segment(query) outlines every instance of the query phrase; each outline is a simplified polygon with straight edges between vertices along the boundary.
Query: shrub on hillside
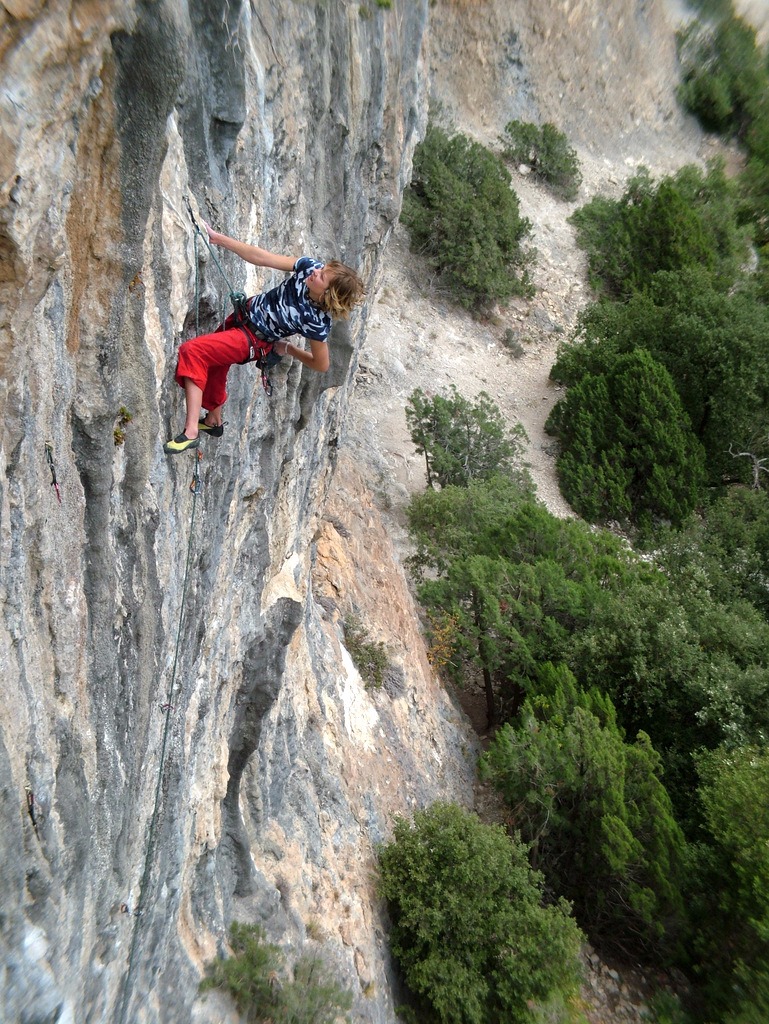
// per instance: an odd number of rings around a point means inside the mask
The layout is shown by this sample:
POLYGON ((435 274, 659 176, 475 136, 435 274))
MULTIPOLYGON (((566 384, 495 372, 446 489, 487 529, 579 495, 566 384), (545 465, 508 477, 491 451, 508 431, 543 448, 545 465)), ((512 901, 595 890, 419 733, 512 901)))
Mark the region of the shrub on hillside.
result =
POLYGON ((451 135, 436 126, 430 126, 423 141, 414 153, 412 181, 404 196, 402 219, 410 231, 412 251, 420 253, 433 267, 459 304, 471 308, 508 299, 514 295, 529 295, 532 290, 526 268, 530 258, 521 246, 531 224, 520 215, 518 199, 511 187, 511 178, 501 159, 479 144, 460 134, 451 135))
POLYGON ((769 63, 765 52, 758 47, 754 29, 746 22, 735 16, 733 5, 727 0, 723 0, 715 9, 703 11, 705 20, 693 23, 679 35, 679 53, 683 69, 683 78, 679 93, 683 105, 698 117, 705 128, 736 138, 748 153, 747 167, 738 179, 741 202, 739 213, 741 222, 752 227, 760 253, 759 297, 767 302, 767 255, 765 248, 769 243, 769 63))
POLYGON ((538 1005, 575 992, 578 980, 579 932, 564 903, 543 907, 540 876, 530 870, 523 844, 508 837, 501 826, 484 825, 476 816, 452 804, 437 804, 415 814, 413 825, 401 817, 396 820, 393 841, 380 851, 381 891, 387 901, 392 923, 391 946, 416 1003, 413 1019, 423 1024, 492 1024, 501 1020, 514 1024, 538 1021, 538 1005))
POLYGON ((525 429, 518 423, 508 429, 498 407, 484 391, 472 402, 465 399, 452 384, 449 395, 436 395, 429 399, 421 389, 415 389, 410 396, 406 408, 406 418, 417 452, 424 455, 429 486, 467 486, 473 479, 486 479, 495 474, 511 476, 524 482, 524 472, 518 468, 527 439, 525 429))
POLYGON ((587 253, 590 279, 593 287, 610 297, 623 300, 648 286, 659 271, 680 271, 690 267, 711 271, 710 287, 727 292, 741 276, 748 257, 749 231, 739 225, 737 191, 726 177, 722 165, 714 161, 705 173, 693 166, 688 166, 656 185, 645 167, 628 182, 624 195, 617 201, 597 196, 571 215, 570 221, 576 226, 578 243, 587 253))
POLYGON ((534 174, 545 182, 557 196, 567 200, 573 199, 577 194, 582 178, 576 153, 569 145, 566 135, 549 122, 540 127, 531 123, 514 120, 506 125, 502 139, 505 157, 509 160, 530 166, 534 174))
POLYGON ((769 431, 769 348, 765 342, 769 332, 769 310, 745 293, 726 294, 712 288, 710 275, 693 268, 683 272, 656 274, 646 293, 633 295, 626 303, 595 303, 582 314, 574 344, 561 346, 550 376, 573 387, 587 375, 602 377, 620 356, 644 348, 670 375, 694 434, 705 450, 708 483, 719 487, 725 479, 751 481, 748 460, 737 461, 728 453, 731 445, 743 450, 756 435, 766 436, 769 431))
POLYGON ((692 22, 678 37, 678 48, 683 70, 679 96, 683 106, 697 116, 705 128, 725 134, 733 134, 744 140, 756 116, 763 108, 766 91, 769 87, 769 77, 763 56, 757 45, 755 30, 747 23, 730 12, 715 15, 714 21, 692 22))

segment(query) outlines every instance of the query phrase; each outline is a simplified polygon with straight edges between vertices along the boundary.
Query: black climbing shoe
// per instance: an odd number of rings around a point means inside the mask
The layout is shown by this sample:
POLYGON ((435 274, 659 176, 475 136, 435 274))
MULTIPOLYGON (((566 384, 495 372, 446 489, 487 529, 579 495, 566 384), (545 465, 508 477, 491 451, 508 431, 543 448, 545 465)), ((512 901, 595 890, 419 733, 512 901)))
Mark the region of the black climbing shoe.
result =
POLYGON ((164 445, 164 452, 171 455, 198 448, 200 443, 199 438, 189 439, 183 432, 175 438, 164 445))
POLYGON ((204 431, 208 436, 218 438, 222 436, 224 427, 223 424, 213 426, 206 424, 205 419, 200 419, 198 424, 199 430, 204 431))

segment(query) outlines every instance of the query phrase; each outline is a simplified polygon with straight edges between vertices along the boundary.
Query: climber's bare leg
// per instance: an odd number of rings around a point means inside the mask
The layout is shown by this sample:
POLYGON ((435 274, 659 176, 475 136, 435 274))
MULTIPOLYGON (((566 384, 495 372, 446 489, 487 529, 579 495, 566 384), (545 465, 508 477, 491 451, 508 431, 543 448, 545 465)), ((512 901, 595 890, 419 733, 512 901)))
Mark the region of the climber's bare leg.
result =
POLYGON ((202 407, 203 391, 189 377, 184 377, 184 388, 186 404, 186 419, 184 433, 188 439, 195 439, 198 435, 198 424, 202 407))

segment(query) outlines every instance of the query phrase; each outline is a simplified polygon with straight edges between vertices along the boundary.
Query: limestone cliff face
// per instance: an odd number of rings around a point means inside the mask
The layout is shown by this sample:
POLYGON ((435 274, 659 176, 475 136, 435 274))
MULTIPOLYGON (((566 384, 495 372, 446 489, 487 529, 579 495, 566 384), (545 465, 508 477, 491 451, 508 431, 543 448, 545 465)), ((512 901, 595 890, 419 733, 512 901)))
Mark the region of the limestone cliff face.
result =
MULTIPOLYGON (((192 456, 168 460, 160 445, 181 426, 181 393, 172 380, 177 343, 194 325, 195 257, 183 196, 188 191, 215 225, 279 252, 339 257, 359 266, 372 288, 423 118, 422 44, 427 0, 362 13, 358 4, 215 0, 4 2, 0 7, 0 411, 0 672, 0 853, 3 973, 0 1018, 5 1021, 189 1021, 203 964, 221 949, 230 919, 266 920, 273 938, 301 944, 305 928, 298 912, 276 919, 282 896, 251 855, 251 834, 270 838, 277 858, 295 858, 299 879, 333 874, 352 921, 356 904, 339 866, 351 841, 344 777, 331 774, 326 748, 348 735, 350 765, 359 741, 373 758, 375 711, 358 720, 352 667, 341 683, 331 667, 339 646, 325 632, 310 587, 313 539, 336 453, 350 364, 365 326, 365 310, 334 333, 332 370, 314 380, 296 364, 275 371, 273 399, 266 399, 250 367, 234 370, 225 438, 206 443, 193 525, 192 456), (171 677, 176 680, 164 749, 165 704, 171 677), (334 848, 340 855, 336 867, 322 861, 334 848)), ((385 962, 382 948, 361 952, 340 942, 340 970, 374 983, 385 962)), ((224 292, 212 260, 199 256, 202 327, 213 323, 224 292)), ((370 804, 357 808, 356 830, 383 835, 386 813, 369 785, 370 804)), ((233 284, 250 292, 271 282, 225 260, 233 284)), ((389 1019, 386 985, 365 1000, 368 1019, 389 1019)), ((313 911, 310 888, 293 906, 313 911)))
MULTIPOLYGON (((393 816, 444 796, 470 803, 475 749, 465 724, 431 674, 405 580, 356 468, 339 456, 352 375, 366 330, 367 308, 333 330, 331 371, 321 377, 289 363, 273 373, 275 395, 267 400, 251 367, 234 368, 224 439, 204 441, 200 493, 192 495, 193 456, 164 457, 161 442, 181 429, 182 397, 172 378, 178 341, 219 318, 226 289, 212 260, 194 244, 184 194, 216 227, 279 252, 341 258, 360 267, 372 294, 427 112, 428 87, 465 126, 494 137, 514 115, 553 120, 597 144, 633 126, 649 139, 676 114, 669 85, 675 55, 664 0, 394 0, 391 9, 360 0, 0 0, 0 958, 0 1020, 11 1022, 235 1022, 231 1003, 196 991, 205 963, 224 950, 231 920, 258 922, 293 955, 318 947, 355 994, 354 1021, 392 1023, 396 998, 374 872, 376 843, 388 836, 393 816), (367 691, 344 645, 343 619, 354 613, 389 653, 385 686, 367 691)), ((225 257, 223 267, 234 286, 250 292, 274 282, 225 257)))

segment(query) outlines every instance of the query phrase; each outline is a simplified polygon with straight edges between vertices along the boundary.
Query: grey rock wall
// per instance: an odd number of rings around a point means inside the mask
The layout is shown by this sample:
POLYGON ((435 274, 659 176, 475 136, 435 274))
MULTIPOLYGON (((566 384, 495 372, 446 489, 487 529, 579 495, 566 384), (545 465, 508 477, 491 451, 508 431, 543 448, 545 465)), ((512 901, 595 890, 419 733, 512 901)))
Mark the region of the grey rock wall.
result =
MULTIPOLYGON (((301 942, 300 922, 272 915, 276 887, 255 864, 251 842, 283 804, 302 799, 301 777, 290 801, 284 794, 296 755, 289 692, 298 669, 287 668, 294 639, 320 632, 310 592, 311 542, 335 458, 351 366, 365 326, 366 310, 334 333, 332 370, 313 380, 296 365, 278 368, 270 401, 248 367, 232 374, 226 438, 205 443, 199 496, 190 493, 194 457, 166 458, 160 446, 181 424, 182 396, 172 379, 176 345, 194 327, 195 263, 199 272, 201 328, 211 326, 223 304, 223 283, 206 252, 196 255, 182 197, 188 191, 216 226, 280 252, 340 257, 360 267, 372 290, 424 116, 421 52, 427 2, 404 2, 362 17, 357 3, 212 0, 6 2, 0 8, 0 672, 0 876, 2 885, 0 1019, 10 1021, 188 1021, 204 963, 220 951, 232 916, 271 920, 272 938, 301 942)), ((224 259, 233 286, 254 291, 271 280, 224 259)), ((342 802, 319 749, 311 757, 331 806, 342 802)), ((314 651, 300 660, 308 687, 326 655, 314 651)), ((352 951, 339 966, 355 976, 352 951)))

